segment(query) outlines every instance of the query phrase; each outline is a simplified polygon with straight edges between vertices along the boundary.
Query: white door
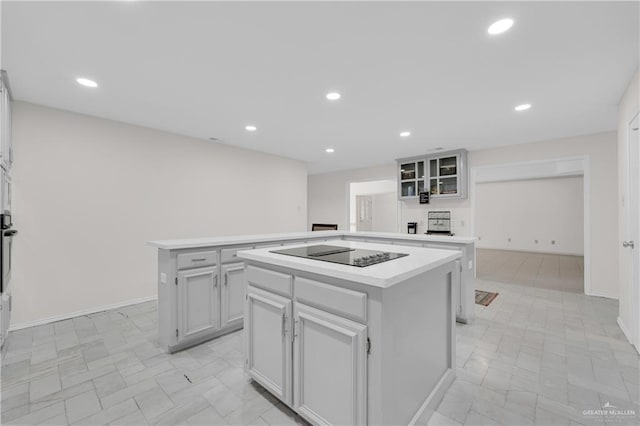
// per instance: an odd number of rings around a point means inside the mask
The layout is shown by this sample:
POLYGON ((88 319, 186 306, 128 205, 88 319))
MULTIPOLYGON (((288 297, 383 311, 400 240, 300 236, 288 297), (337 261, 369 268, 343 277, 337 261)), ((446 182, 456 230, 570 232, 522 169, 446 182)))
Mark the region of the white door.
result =
POLYGON ((248 285, 247 292, 245 318, 245 339, 247 372, 251 377, 284 402, 288 404, 292 403, 291 380, 292 367, 291 320, 291 300, 248 285))
POLYGON ((194 340, 211 332, 219 329, 219 319, 218 284, 217 267, 207 267, 178 272, 178 284, 177 288, 178 310, 177 320, 178 324, 177 343, 187 340, 194 340))
POLYGON ((372 202, 373 204, 372 196, 368 195, 356 195, 356 231, 372 231, 372 202))
POLYGON ((367 353, 367 326, 346 319, 296 302, 294 316, 295 331, 294 344, 294 406, 298 413, 314 424, 333 425, 366 425, 367 353))
POLYGON ((629 137, 629 179, 628 186, 629 190, 628 209, 628 228, 629 232, 628 239, 623 244, 627 248, 631 266, 630 286, 630 315, 631 319, 630 330, 632 343, 640 350, 640 169, 640 142, 639 117, 637 116, 629 125, 628 133, 629 137))
POLYGON ((221 294, 222 300, 222 322, 221 327, 225 327, 236 321, 242 320, 244 313, 244 276, 244 263, 237 263, 222 266, 223 285, 221 294))

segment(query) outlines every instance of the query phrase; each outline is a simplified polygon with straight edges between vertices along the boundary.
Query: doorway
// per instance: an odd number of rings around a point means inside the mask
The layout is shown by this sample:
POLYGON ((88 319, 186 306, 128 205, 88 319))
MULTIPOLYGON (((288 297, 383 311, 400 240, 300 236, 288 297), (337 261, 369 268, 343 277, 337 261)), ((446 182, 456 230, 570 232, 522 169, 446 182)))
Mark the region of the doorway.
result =
POLYGON ((575 293, 584 293, 584 269, 583 176, 563 177, 482 183, 476 185, 475 225, 477 242, 477 278, 490 281, 495 281, 575 293))
POLYGON ((398 215, 397 182, 391 178, 386 180, 380 180, 360 182, 353 182, 349 183, 349 227, 350 231, 372 232, 397 232, 398 228, 398 215))
MULTIPOLYGON (((583 260, 577 264, 582 268, 583 284, 582 293, 593 296, 591 289, 591 221, 589 208, 590 204, 590 176, 588 156, 572 157, 509 163, 475 167, 470 170, 470 199, 471 211, 475 212, 478 201, 477 188, 480 184, 503 182, 512 182, 564 178, 580 178, 582 195, 581 199, 582 209, 582 248, 583 260)), ((476 214, 471 214, 471 234, 479 237, 476 222, 476 214)), ((532 193, 530 196, 543 202, 546 198, 546 194, 532 193)), ((552 244, 553 239, 546 238, 546 244, 552 244)), ((480 244, 485 237, 481 236, 480 244)), ((551 264, 555 270, 555 262, 551 264)), ((505 204, 503 198, 501 204, 505 204)), ((537 237, 539 244, 541 239, 537 237)), ((575 189, 573 193, 579 191, 575 189)))
POLYGON ((372 213, 373 195, 356 195, 356 231, 366 232, 368 231, 372 231, 372 213))

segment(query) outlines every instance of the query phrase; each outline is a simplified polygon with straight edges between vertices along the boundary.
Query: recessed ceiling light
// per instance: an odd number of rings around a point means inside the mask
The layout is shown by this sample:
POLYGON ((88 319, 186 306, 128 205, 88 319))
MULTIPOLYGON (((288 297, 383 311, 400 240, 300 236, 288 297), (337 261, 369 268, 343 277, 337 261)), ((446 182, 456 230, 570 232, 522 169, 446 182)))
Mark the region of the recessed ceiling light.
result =
POLYGON ((327 153, 333 153, 336 151, 332 148, 328 148, 324 151, 327 153))
POLYGON ((507 18, 496 21, 488 28, 488 34, 495 35, 503 33, 510 29, 513 25, 514 21, 512 20, 514 19, 507 18))
POLYGON ((341 94, 337 92, 331 92, 326 94, 326 99, 334 101, 334 100, 338 100, 341 98, 341 94))
POLYGON ((98 85, 95 81, 85 78, 77 78, 76 80, 78 84, 82 85, 87 87, 94 88, 98 87, 98 85))
POLYGON ((404 138, 408 137, 412 134, 411 133, 410 131, 404 131, 399 134, 399 135, 404 138))
POLYGON ((257 130, 257 127, 253 125, 247 125, 246 127, 245 125, 245 130, 251 132, 253 132, 257 130))
POLYGON ((524 111, 530 109, 532 105, 527 103, 526 104, 522 104, 515 107, 515 111, 524 111))

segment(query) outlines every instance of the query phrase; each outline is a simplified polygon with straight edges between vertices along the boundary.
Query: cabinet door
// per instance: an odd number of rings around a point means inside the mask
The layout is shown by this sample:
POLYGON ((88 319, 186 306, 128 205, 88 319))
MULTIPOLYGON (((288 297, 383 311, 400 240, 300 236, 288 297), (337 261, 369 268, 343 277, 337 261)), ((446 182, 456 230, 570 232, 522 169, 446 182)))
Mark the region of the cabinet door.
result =
POLYGON ((0 146, 0 162, 6 169, 6 155, 5 148, 6 142, 5 142, 7 130, 7 109, 8 105, 6 101, 7 97, 7 90, 4 85, 3 80, 0 84, 0 146))
POLYGON ((2 348, 4 344, 5 336, 5 314, 4 310, 5 308, 4 303, 1 297, 0 298, 0 348, 2 348))
POLYGON ((1 95, 2 111, 1 115, 2 119, 1 131, 2 139, 0 157, 1 163, 7 171, 11 166, 12 147, 11 146, 11 106, 9 94, 7 87, 3 85, 1 95))
POLYGON ((8 329, 10 324, 11 314, 11 294, 4 293, 1 297, 0 303, 1 305, 1 320, 0 329, 1 333, 0 340, 0 348, 4 343, 8 336, 8 329))
POLYGON ((236 321, 242 320, 244 313, 245 289, 244 291, 245 282, 244 263, 237 263, 233 264, 222 266, 223 285, 221 294, 222 298, 221 308, 222 312, 222 322, 221 327, 225 327, 236 321))
POLYGON ((367 326, 296 302, 294 310, 294 407, 298 413, 314 424, 337 425, 366 425, 367 361, 367 326))
POLYGON ((292 302, 288 299, 253 287, 248 285, 245 318, 245 336, 247 372, 251 377, 284 402, 288 404, 292 403, 292 386, 291 382, 292 366, 292 348, 290 330, 292 302))
POLYGON ((216 267, 208 267, 178 272, 178 286, 177 290, 178 306, 178 343, 199 338, 219 329, 218 275, 216 267))

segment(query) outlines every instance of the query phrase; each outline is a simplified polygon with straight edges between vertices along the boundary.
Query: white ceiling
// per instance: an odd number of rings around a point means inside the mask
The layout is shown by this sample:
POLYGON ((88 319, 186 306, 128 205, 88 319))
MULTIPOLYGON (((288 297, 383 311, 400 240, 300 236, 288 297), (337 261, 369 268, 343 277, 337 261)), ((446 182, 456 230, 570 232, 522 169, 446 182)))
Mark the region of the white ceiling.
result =
POLYGON ((16 99, 203 138, 216 137, 225 143, 308 161, 311 173, 381 164, 403 156, 421 154, 436 147, 477 149, 615 129, 617 103, 638 64, 638 2, 601 2, 343 3, 188 3, 180 2, 42 3, 2 1, 2 67, 8 70, 16 99), (500 36, 487 36, 487 25, 504 16, 515 18, 514 28, 500 36), (87 89, 74 82, 79 75, 97 80, 99 89, 87 89), (332 104, 323 97, 330 90, 342 92, 342 99, 332 104), (528 112, 516 113, 512 107, 528 101, 534 105, 528 112), (259 131, 248 134, 243 127, 251 122, 259 131), (413 133, 407 140, 397 136, 405 128, 413 133), (335 154, 325 154, 326 147, 335 147, 335 154))

